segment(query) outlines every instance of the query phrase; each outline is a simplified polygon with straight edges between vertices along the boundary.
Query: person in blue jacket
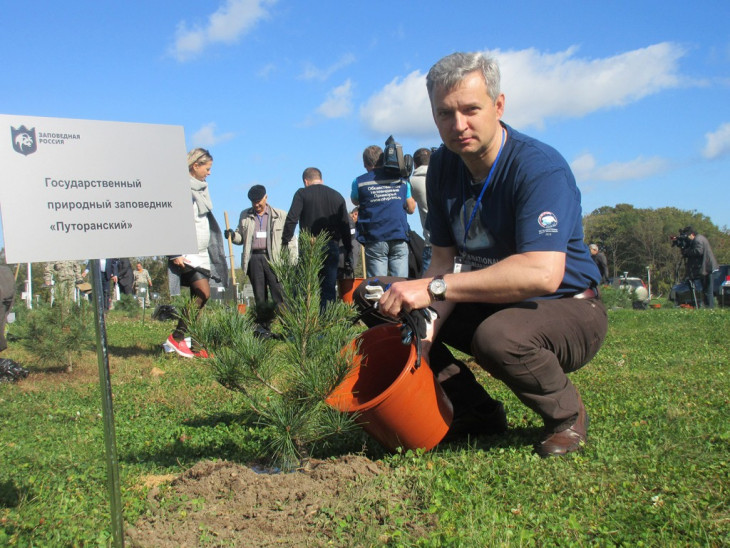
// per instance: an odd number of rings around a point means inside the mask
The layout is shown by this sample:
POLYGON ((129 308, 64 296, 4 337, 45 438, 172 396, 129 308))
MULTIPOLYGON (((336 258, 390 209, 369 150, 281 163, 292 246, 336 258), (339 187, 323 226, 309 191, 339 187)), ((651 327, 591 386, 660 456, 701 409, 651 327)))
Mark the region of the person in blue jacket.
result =
POLYGON ((383 166, 383 150, 375 144, 366 148, 363 154, 363 164, 367 172, 353 180, 351 191, 351 200, 358 208, 357 239, 364 247, 365 253, 366 273, 367 277, 380 276, 408 276, 408 254, 409 228, 406 215, 415 212, 416 203, 411 194, 410 182, 385 170, 383 166))

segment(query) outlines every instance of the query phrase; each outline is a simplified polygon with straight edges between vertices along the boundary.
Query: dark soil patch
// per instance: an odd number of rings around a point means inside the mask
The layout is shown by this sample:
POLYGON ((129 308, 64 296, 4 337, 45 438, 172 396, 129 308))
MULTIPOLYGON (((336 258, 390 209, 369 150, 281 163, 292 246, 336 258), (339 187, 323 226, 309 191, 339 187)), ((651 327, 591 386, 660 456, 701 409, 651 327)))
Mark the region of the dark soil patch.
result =
POLYGON ((149 492, 150 512, 126 531, 130 546, 162 548, 186 546, 284 546, 299 547, 324 545, 333 540, 328 516, 338 508, 360 499, 369 482, 385 471, 381 465, 364 457, 348 455, 335 460, 311 460, 303 468, 292 473, 267 474, 259 473, 248 467, 230 462, 200 462, 167 485, 155 486, 149 492))

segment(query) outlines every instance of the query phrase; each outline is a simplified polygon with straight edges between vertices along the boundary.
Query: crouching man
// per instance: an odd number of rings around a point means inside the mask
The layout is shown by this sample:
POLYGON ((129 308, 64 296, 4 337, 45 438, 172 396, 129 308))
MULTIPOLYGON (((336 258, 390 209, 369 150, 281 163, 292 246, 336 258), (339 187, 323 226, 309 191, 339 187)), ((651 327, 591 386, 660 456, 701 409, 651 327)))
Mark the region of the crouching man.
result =
MULTIPOLYGON (((500 73, 496 61, 480 53, 455 53, 442 59, 432 67, 426 79, 432 113, 444 145, 431 156, 427 178, 428 217, 433 253, 430 267, 421 280, 403 281, 381 278, 380 283, 392 283, 379 300, 379 311, 392 318, 431 306, 440 316, 429 327, 424 343, 429 363, 456 410, 450 436, 500 433, 508 428, 503 404, 491 398, 465 365, 454 358, 446 344, 472 355, 479 365, 508 386, 525 405, 541 416, 546 430, 535 449, 541 456, 562 455, 580 449, 587 438, 588 415, 580 395, 566 374, 583 367, 599 350, 607 330, 607 314, 596 289, 601 277, 583 240, 580 193, 567 162, 555 149, 516 131, 501 121, 506 99, 500 91, 500 73)), ((364 283, 357 299, 364 306, 364 283)))

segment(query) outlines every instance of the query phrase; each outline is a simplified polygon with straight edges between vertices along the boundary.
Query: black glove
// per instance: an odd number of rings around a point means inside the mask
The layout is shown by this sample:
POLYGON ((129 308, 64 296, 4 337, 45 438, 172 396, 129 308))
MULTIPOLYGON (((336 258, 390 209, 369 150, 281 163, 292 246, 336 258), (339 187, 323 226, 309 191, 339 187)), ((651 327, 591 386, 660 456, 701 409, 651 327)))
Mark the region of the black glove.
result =
POLYGON ((437 317, 437 313, 430 307, 425 309, 417 309, 401 315, 402 323, 401 330, 402 344, 409 345, 413 340, 415 334, 419 339, 423 339, 427 336, 428 330, 428 324, 437 317))
POLYGON ((233 239, 233 235, 235 234, 235 230, 231 229, 226 229, 223 234, 225 239, 233 239))

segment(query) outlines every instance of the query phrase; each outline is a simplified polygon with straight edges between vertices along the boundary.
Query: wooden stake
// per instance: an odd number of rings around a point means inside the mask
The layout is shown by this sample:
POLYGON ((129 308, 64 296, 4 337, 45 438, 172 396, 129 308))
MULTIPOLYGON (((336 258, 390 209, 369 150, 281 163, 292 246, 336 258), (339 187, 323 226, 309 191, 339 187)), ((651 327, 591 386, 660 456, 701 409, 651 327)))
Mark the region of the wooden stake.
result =
MULTIPOLYGON (((233 285, 235 288, 236 284, 235 265, 231 237, 227 238, 229 251, 231 276, 233 285)), ((227 212, 224 210, 224 215, 226 230, 230 229, 229 221, 227 212)))

